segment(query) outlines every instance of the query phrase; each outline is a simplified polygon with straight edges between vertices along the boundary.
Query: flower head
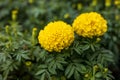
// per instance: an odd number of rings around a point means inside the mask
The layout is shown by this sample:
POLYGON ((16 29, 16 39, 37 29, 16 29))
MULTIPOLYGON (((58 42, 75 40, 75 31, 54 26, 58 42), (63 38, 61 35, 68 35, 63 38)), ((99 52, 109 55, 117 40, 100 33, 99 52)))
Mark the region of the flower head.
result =
POLYGON ((50 52, 54 51, 59 52, 63 49, 69 47, 70 45, 74 40, 74 32, 71 26, 62 21, 54 21, 56 22, 51 22, 46 26, 45 27, 43 31, 42 29, 39 33, 38 39, 40 44, 41 44, 42 47, 50 52))
POLYGON ((91 38, 95 36, 100 36, 104 34, 107 30, 107 23, 105 19, 99 14, 95 12, 91 12, 89 13, 84 13, 80 15, 74 20, 73 25, 74 31, 80 36, 87 37, 91 38))

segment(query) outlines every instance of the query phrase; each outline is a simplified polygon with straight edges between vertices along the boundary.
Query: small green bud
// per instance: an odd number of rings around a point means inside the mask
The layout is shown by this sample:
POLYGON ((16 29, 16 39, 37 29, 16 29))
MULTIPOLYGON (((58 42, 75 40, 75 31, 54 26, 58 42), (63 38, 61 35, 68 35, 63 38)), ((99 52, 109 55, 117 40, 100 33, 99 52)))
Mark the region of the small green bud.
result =
POLYGON ((105 0, 105 6, 107 7, 111 6, 111 0, 105 0))
POLYGON ((25 64, 27 67, 31 66, 32 64, 32 62, 30 61, 26 61, 25 64))
POLYGON ((9 25, 6 25, 5 28, 6 33, 9 34, 9 25))
POLYGON ((94 6, 98 5, 97 4, 97 0, 93 0, 91 5, 94 6))
POLYGON ((27 1, 31 4, 34 3, 34 0, 29 0, 27 1))
POLYGON ((82 4, 80 3, 77 4, 77 9, 80 10, 82 9, 82 4))
POLYGON ((93 67, 94 71, 97 71, 98 69, 98 65, 96 65, 93 67))
POLYGON ((32 36, 35 37, 36 37, 36 34, 37 28, 33 28, 32 31, 32 36))
POLYGON ((18 10, 16 9, 14 10, 12 10, 12 19, 14 22, 17 18, 18 10))
POLYGON ((64 15, 65 20, 66 19, 70 17, 70 15, 71 14, 67 13, 65 14, 64 15))
POLYGON ((89 74, 85 74, 84 77, 87 78, 89 77, 89 74))
POLYGON ((98 37, 96 40, 96 43, 101 41, 100 37, 99 39, 98 37))
POLYGON ((35 45, 36 43, 37 30, 37 28, 33 28, 32 31, 32 44, 35 45))
POLYGON ((108 72, 108 68, 104 68, 104 72, 103 70, 104 73, 108 72))

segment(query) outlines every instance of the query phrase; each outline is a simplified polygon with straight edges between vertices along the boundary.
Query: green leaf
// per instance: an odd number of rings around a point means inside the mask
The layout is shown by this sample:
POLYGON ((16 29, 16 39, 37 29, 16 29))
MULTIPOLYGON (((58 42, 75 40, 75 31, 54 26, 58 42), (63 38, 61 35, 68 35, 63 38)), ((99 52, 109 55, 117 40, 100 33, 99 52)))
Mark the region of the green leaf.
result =
POLYGON ((39 80, 45 80, 45 74, 44 72, 41 76, 41 79, 39 80))
POLYGON ((86 73, 87 69, 86 68, 83 64, 79 64, 77 63, 75 64, 76 66, 76 70, 81 73, 86 73))
POLYGON ((84 51, 89 49, 91 47, 88 45, 84 45, 83 47, 82 45, 82 50, 84 50, 84 51))
POLYGON ((47 66, 43 64, 39 64, 41 65, 37 67, 40 69, 44 69, 48 67, 47 66))
POLYGON ((80 77, 80 76, 79 72, 75 70, 74 76, 75 80, 81 80, 80 77))
POLYGON ((6 52, 4 53, 1 52, 0 55, 0 62, 4 62, 8 59, 11 59, 12 58, 10 54, 6 52))
POLYGON ((90 77, 92 78, 89 80, 95 80, 94 77, 90 77))
POLYGON ((39 75, 43 74, 46 70, 44 68, 43 70, 39 70, 35 75, 39 75))
POLYGON ((65 76, 61 76, 61 80, 67 80, 65 76))
POLYGON ((72 67, 72 64, 69 64, 66 69, 65 72, 66 77, 69 73, 72 67))
POLYGON ((81 55, 81 50, 78 48, 74 48, 74 49, 77 53, 81 55))
POLYGON ((0 75, 0 80, 3 80, 1 73, 0 75))
POLYGON ((90 46, 93 52, 94 51, 95 51, 94 45, 92 43, 90 46))
POLYGON ((16 60, 20 61, 19 62, 23 59, 30 59, 28 55, 28 51, 24 51, 23 50, 19 51, 15 53, 13 53, 13 56, 15 56, 16 60))
POLYGON ((47 51, 43 50, 39 53, 41 58, 44 58, 46 54, 46 52, 47 51))
POLYGON ((91 54, 91 58, 89 58, 91 62, 92 61, 95 60, 98 55, 98 54, 101 55, 99 53, 95 52, 92 56, 91 54))
POLYGON ((58 69, 63 70, 64 70, 63 65, 59 63, 55 64, 57 65, 58 69))
POLYGON ((48 69, 50 73, 54 74, 58 73, 56 72, 57 64, 55 61, 56 60, 52 60, 48 65, 48 69))
POLYGON ((48 67, 49 72, 52 74, 57 74, 56 70, 57 69, 53 68, 48 67))
POLYGON ((99 78, 102 77, 102 73, 101 72, 97 72, 95 75, 95 77, 99 78))
POLYGON ((74 74, 75 68, 76 67, 72 66, 70 71, 67 77, 68 78, 69 78, 74 74))
POLYGON ((37 54, 36 53, 37 60, 41 60, 40 59, 44 61, 45 60, 47 55, 47 51, 43 50, 38 50, 38 53, 36 50, 37 54))
POLYGON ((12 60, 8 60, 4 63, 3 63, 1 67, 2 67, 1 70, 6 71, 10 72, 8 71, 14 71, 12 70, 18 69, 18 63, 12 60))
POLYGON ((46 73, 47 76, 46 76, 48 80, 51 80, 50 74, 47 70, 46 73))

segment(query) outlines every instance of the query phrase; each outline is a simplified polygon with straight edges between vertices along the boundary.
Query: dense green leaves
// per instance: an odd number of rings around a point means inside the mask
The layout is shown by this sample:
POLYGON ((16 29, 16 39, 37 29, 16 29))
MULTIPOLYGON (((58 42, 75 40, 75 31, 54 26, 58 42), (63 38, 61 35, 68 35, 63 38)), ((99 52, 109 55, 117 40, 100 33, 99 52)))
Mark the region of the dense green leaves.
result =
POLYGON ((45 65, 40 64, 42 65, 38 66, 38 70, 35 75, 37 76, 35 77, 39 80, 51 80, 50 75, 50 74, 47 69, 47 66, 45 65))
POLYGON ((66 74, 67 78, 69 78, 73 76, 74 76, 75 79, 78 80, 81 78, 81 74, 82 74, 86 73, 86 68, 83 64, 77 63, 72 63, 68 65, 65 71, 65 76, 66 74))
POLYGON ((50 58, 46 59, 46 64, 48 64, 48 69, 51 74, 57 74, 57 70, 62 70, 63 71, 64 70, 63 65, 65 65, 67 63, 64 59, 63 57, 59 56, 57 56, 53 57, 53 54, 50 58))

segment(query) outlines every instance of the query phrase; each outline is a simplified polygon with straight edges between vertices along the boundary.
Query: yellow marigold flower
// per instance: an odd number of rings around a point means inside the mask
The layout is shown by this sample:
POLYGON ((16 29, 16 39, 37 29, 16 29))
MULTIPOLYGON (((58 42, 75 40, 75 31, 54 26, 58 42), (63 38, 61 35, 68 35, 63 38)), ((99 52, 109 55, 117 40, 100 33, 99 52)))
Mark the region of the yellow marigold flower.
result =
POLYGON ((46 26, 45 27, 43 31, 42 29, 39 33, 38 39, 40 44, 41 44, 42 47, 50 52, 54 51, 59 52, 63 49, 69 47, 74 40, 74 33, 73 28, 69 25, 62 21, 54 21, 56 22, 51 22, 46 26))
POLYGON ((72 25, 74 29, 75 32, 80 36, 92 38, 94 36, 100 36, 104 34, 107 30, 107 21, 99 14, 95 12, 92 12, 88 13, 84 13, 78 16, 74 21, 72 25))

